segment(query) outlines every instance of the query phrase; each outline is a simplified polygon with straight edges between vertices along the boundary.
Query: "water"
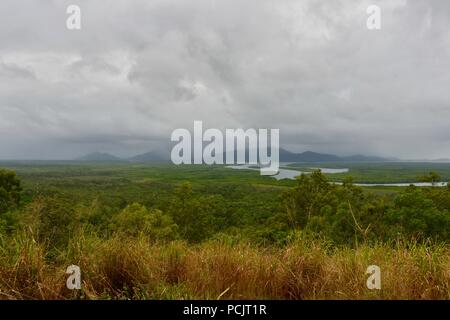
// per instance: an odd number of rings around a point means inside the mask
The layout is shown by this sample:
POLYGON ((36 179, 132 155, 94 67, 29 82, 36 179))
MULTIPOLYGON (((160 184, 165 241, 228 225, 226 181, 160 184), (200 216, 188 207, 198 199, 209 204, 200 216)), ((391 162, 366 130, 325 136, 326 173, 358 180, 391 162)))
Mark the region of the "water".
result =
MULTIPOLYGON (((295 179, 298 175, 299 177, 302 173, 309 174, 312 172, 301 171, 288 169, 279 169, 279 173, 273 177, 278 180, 285 179, 295 179)), ((318 170, 320 169, 322 173, 332 174, 341 173, 346 173, 350 170, 346 168, 345 169, 341 169, 321 168, 311 168, 314 172, 314 170, 318 170)))
POLYGON ((432 183, 424 182, 411 182, 409 183, 356 183, 353 185, 362 186, 391 186, 406 187, 412 185, 420 187, 443 187, 447 186, 447 182, 437 182, 433 184, 432 183))
MULTIPOLYGON (((270 176, 278 180, 287 179, 295 179, 298 175, 299 177, 302 173, 309 174, 312 172, 301 171, 288 169, 281 169, 280 167, 278 175, 277 173, 277 175, 270 176)), ((320 169, 323 173, 333 174, 338 173, 345 173, 349 171, 349 169, 345 168, 341 169, 323 168, 311 168, 312 170, 316 170, 320 169)), ((254 170, 258 171, 261 169, 257 168, 251 166, 253 165, 234 165, 230 166, 226 166, 229 168, 239 170, 254 170)), ((283 164, 281 165, 285 165, 287 164, 283 164)))
MULTIPOLYGON (((411 182, 407 183, 354 183, 354 185, 359 186, 391 186, 406 187, 412 185, 420 187, 443 187, 447 186, 447 182, 438 182, 433 184, 428 182, 411 182)), ((310 172, 287 169, 279 169, 278 175, 270 176, 278 180, 287 179, 295 180, 294 179, 299 176, 303 173, 308 174, 312 173, 310 172)), ((338 169, 326 168, 310 168, 312 171, 320 169, 324 173, 331 174, 342 173, 346 173, 350 170, 347 168, 338 169)), ((261 169, 253 167, 250 165, 235 165, 226 167, 237 170, 254 170, 258 171, 261 169)), ((335 184, 341 184, 340 182, 335 184)))

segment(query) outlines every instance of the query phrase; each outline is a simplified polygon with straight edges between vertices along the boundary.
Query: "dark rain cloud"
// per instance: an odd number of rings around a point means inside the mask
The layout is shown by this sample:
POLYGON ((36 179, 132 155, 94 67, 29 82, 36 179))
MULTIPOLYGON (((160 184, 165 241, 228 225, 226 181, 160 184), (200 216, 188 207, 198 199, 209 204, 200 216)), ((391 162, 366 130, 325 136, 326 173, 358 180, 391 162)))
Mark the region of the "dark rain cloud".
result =
POLYGON ((341 154, 360 153, 408 158, 450 157, 450 93, 450 2, 445 0, 421 1, 393 0, 360 1, 290 0, 165 0, 63 1, 1 0, 0 8, 0 158, 37 158, 44 159, 73 158, 88 152, 99 151, 125 155, 143 152, 170 143, 170 131, 180 127, 192 128, 193 120, 204 120, 204 127, 229 128, 280 128, 282 144, 296 151, 308 150, 341 154), (66 6, 77 3, 82 9, 82 31, 70 31, 65 28, 66 6), (369 32, 366 27, 366 7, 374 2, 382 9, 382 30, 369 32))

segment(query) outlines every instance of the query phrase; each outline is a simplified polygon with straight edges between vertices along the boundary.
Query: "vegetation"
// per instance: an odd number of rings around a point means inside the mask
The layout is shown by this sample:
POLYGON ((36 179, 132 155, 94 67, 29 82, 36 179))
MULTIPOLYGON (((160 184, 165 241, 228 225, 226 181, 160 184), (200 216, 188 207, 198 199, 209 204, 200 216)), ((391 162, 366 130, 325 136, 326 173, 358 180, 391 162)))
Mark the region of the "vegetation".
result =
POLYGON ((66 249, 50 259, 45 245, 35 241, 30 234, 15 235, 15 241, 2 240, 0 244, 0 296, 4 299, 226 299, 449 299, 449 251, 443 245, 408 243, 362 245, 355 248, 331 248, 328 242, 295 237, 284 247, 262 247, 244 243, 235 243, 227 239, 204 242, 198 245, 190 245, 183 242, 150 242, 141 237, 133 238, 110 237, 106 240, 88 233, 81 233, 72 238, 66 249), (74 263, 81 267, 82 273, 82 291, 69 291, 65 286, 66 279, 65 268, 74 263), (382 290, 372 290, 366 288, 366 267, 372 264, 380 266, 382 273, 382 290))
POLYGON ((431 182, 430 175, 438 175, 433 177, 435 182, 450 181, 450 165, 447 163, 432 163, 426 162, 422 163, 416 162, 385 162, 361 163, 349 162, 345 163, 342 162, 338 163, 296 163, 290 164, 285 168, 292 169, 297 169, 305 171, 311 171, 311 168, 323 167, 324 168, 349 168, 348 173, 331 174, 328 178, 333 181, 342 181, 347 178, 351 177, 355 183, 400 183, 423 182, 431 182))
POLYGON ((419 180, 423 182, 428 182, 433 184, 433 185, 441 181, 441 178, 439 174, 433 171, 430 172, 430 173, 421 177, 419 177, 419 180))
POLYGON ((6 170, 0 170, 0 212, 4 212, 8 210, 18 206, 20 199, 20 192, 22 191, 19 180, 16 176, 15 172, 6 170))
POLYGON ((261 177, 258 172, 227 169, 223 167, 154 165, 50 163, 17 163, 5 165, 17 172, 20 180, 13 171, 0 171, 0 299, 50 299, 59 298, 114 299, 248 298, 297 299, 450 299, 450 187, 411 187, 382 190, 356 187, 348 176, 341 185, 330 184, 327 176, 318 171, 310 175, 303 175, 295 181, 277 181, 269 177, 261 177), (80 265, 82 272, 83 289, 79 292, 65 289, 65 268, 72 264, 80 265), (380 266, 382 271, 382 290, 367 290, 365 270, 371 263, 380 266))

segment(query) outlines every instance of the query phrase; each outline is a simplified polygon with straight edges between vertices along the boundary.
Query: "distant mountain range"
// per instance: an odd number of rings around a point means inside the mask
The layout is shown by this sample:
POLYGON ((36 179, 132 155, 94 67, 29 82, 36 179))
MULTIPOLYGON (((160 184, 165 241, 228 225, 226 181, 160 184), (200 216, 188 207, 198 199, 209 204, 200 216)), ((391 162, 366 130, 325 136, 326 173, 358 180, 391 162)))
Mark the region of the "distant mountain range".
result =
POLYGON ((137 155, 127 159, 128 160, 134 162, 169 162, 170 160, 170 154, 166 154, 155 152, 148 152, 146 153, 137 155))
MULTIPOLYGON (((360 155, 344 156, 339 156, 331 154, 325 154, 308 151, 300 153, 294 153, 284 149, 280 149, 280 162, 377 162, 398 161, 398 159, 392 159, 380 157, 360 155)), ((153 151, 126 158, 120 158, 108 153, 103 153, 99 152, 91 153, 77 159, 78 161, 105 162, 123 161, 149 163, 165 163, 170 162, 170 156, 169 152, 163 152, 153 151)))
POLYGON ((288 151, 284 149, 280 149, 280 162, 378 162, 397 161, 397 159, 390 159, 381 157, 373 156, 358 155, 346 156, 340 156, 329 154, 325 154, 308 151, 300 153, 295 153, 288 151))
POLYGON ((160 153, 156 152, 149 152, 142 154, 136 155, 132 157, 126 158, 122 158, 112 155, 108 153, 94 152, 95 153, 90 153, 86 155, 79 158, 75 159, 76 161, 97 162, 148 162, 159 163, 170 162, 170 156, 165 156, 160 153))
POLYGON ((81 161, 121 161, 122 159, 113 155, 106 153, 94 152, 81 157, 76 159, 76 160, 81 161))

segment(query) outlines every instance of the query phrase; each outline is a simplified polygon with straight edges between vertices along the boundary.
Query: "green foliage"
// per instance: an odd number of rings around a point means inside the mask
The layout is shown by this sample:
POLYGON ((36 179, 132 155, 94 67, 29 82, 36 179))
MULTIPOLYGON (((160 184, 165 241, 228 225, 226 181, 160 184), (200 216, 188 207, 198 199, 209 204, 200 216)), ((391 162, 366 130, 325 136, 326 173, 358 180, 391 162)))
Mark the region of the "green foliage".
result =
MULTIPOLYGON (((319 171, 299 177, 296 181, 277 181, 272 178, 259 176, 259 172, 227 169, 223 167, 116 164, 24 164, 15 167, 23 180, 24 191, 20 207, 21 183, 13 173, 0 170, 1 205, 0 218, 0 267, 3 281, 0 288, 7 298, 69 298, 75 296, 63 287, 66 277, 65 268, 72 263, 82 266, 84 290, 80 298, 218 298, 336 298, 348 297, 371 298, 448 298, 448 243, 450 239, 450 187, 417 187, 361 188, 354 185, 350 175, 342 176, 341 184, 328 183, 329 177, 319 171), (383 290, 377 293, 359 290, 365 282, 365 268, 374 263, 383 267, 383 290), (399 287, 398 276, 403 277, 399 287)), ((387 164, 388 171, 381 171, 381 166, 356 165, 362 178, 390 180, 398 164, 387 164)), ((405 164, 406 169, 399 169, 401 179, 432 170, 405 164)), ((444 165, 439 163, 439 173, 444 165)))
POLYGON ((161 210, 155 209, 148 209, 144 206, 137 203, 133 203, 125 208, 112 219, 111 230, 120 232, 129 236, 143 235, 153 240, 174 240, 177 236, 177 226, 169 215, 163 214, 161 210))
POLYGON ((371 240, 385 240, 394 239, 399 236, 407 238, 420 238, 424 239, 433 238, 448 241, 450 237, 450 216, 449 212, 450 204, 450 193, 448 188, 429 188, 423 189, 412 187, 397 195, 393 201, 368 193, 364 193, 361 188, 355 187, 349 180, 340 185, 333 185, 328 183, 319 170, 309 176, 303 175, 298 178, 298 185, 294 188, 285 192, 283 198, 283 207, 285 211, 279 214, 286 219, 286 226, 295 229, 303 229, 311 233, 322 235, 336 243, 349 244, 371 240))
MULTIPOLYGON (((119 234, 128 237, 142 236, 151 241, 179 239, 197 243, 211 239, 228 238, 250 241, 259 245, 286 244, 291 236, 300 230, 310 236, 328 239, 336 245, 355 245, 363 242, 388 241, 404 238, 427 239, 433 238, 445 242, 449 242, 450 187, 434 187, 406 188, 401 187, 377 188, 356 187, 348 174, 340 184, 329 183, 329 176, 318 171, 300 176, 296 181, 280 181, 267 177, 260 177, 258 172, 229 169, 217 166, 182 166, 127 164, 88 164, 64 164, 18 165, 14 167, 24 181, 24 208, 17 207, 18 201, 8 201, 8 209, 0 215, 0 232, 11 232, 19 228, 31 228, 36 236, 36 240, 51 247, 61 248, 82 229, 94 233, 104 240, 119 234)), ((20 183, 13 188, 9 187, 3 190, 14 190, 7 199, 20 199, 20 183)), ((414 166, 407 175, 413 175, 420 169, 414 166)), ((379 171, 382 165, 376 165, 372 175, 379 171)), ((15 181, 8 172, 8 178, 2 181, 15 181)), ((432 171, 433 166, 426 170, 421 166, 421 172, 432 171)), ((397 164, 387 165, 390 170, 396 168, 397 164)), ((355 165, 361 171, 366 165, 355 165)), ((445 167, 439 163, 439 173, 445 167)))
POLYGON ((20 180, 19 179, 14 171, 0 169, 0 214, 5 212, 11 209, 18 207, 20 200, 21 193, 22 189, 20 180))
POLYGON ((183 238, 195 242, 201 241, 210 237, 220 230, 226 224, 232 224, 231 220, 227 220, 227 214, 226 205, 223 198, 219 195, 203 196, 194 194, 191 183, 183 183, 175 189, 174 196, 169 211, 174 220, 179 227, 180 232, 183 238))
MULTIPOLYGON (((345 178, 351 177, 354 183, 408 183, 422 180, 424 173, 429 172, 437 173, 441 178, 434 181, 450 181, 450 167, 449 163, 432 163, 428 162, 424 163, 412 162, 384 162, 376 163, 372 162, 360 163, 353 162, 345 163, 339 163, 296 163, 290 164, 285 168, 311 172, 315 168, 320 167, 341 169, 346 168, 350 170, 346 173, 328 174, 327 178, 331 181, 343 182, 345 178)), ((423 182, 432 182, 428 180, 423 182)))
POLYGON ((450 233, 450 213, 446 210, 439 210, 435 203, 424 192, 417 188, 412 187, 395 198, 393 207, 387 211, 386 217, 386 221, 391 225, 390 232, 400 234, 407 237, 424 238, 432 238, 449 239, 450 233))
POLYGON ((73 208, 74 208, 73 204, 63 198, 55 196, 38 196, 25 208, 24 217, 24 224, 27 228, 31 228, 35 233, 35 237, 39 242, 47 244, 50 247, 60 247, 66 245, 73 234, 81 227, 79 218, 73 208))
POLYGON ((437 172, 433 171, 432 171, 428 173, 428 174, 421 177, 419 177, 419 181, 424 182, 428 182, 434 184, 441 181, 441 177, 437 172))

